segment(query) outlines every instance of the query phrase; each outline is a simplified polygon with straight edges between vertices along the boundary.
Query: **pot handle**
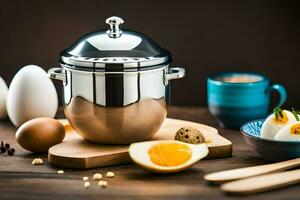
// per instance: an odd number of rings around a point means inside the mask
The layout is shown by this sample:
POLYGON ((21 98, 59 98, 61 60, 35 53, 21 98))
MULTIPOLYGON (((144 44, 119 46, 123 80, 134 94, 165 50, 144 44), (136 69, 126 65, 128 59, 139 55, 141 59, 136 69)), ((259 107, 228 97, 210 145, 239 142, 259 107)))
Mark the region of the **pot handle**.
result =
POLYGON ((62 81, 66 80, 65 79, 65 75, 66 74, 62 73, 62 68, 52 68, 48 70, 48 77, 54 79, 62 81))
POLYGON ((175 68, 170 68, 168 73, 165 74, 165 78, 168 82, 170 80, 183 78, 185 75, 185 69, 181 67, 173 67, 175 68))

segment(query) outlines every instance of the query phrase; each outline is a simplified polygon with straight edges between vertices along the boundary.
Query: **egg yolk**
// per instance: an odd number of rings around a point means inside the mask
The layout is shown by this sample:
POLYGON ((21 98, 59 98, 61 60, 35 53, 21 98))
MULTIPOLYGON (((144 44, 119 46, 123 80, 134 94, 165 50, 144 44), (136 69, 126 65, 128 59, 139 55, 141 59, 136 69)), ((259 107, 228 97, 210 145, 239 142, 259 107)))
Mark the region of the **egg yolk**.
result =
POLYGON ((282 116, 280 115, 279 114, 277 118, 274 117, 274 123, 277 124, 286 124, 288 121, 289 120, 285 112, 283 110, 282 112, 282 116))
POLYGON ((165 166, 176 166, 180 165, 184 163, 190 159, 192 155, 191 149, 186 145, 185 144, 171 143, 160 143, 162 144, 157 144, 152 146, 149 150, 149 155, 152 162, 158 165, 165 166))
POLYGON ((300 135, 300 124, 299 123, 297 124, 293 124, 295 125, 291 126, 290 130, 292 134, 295 134, 300 135))

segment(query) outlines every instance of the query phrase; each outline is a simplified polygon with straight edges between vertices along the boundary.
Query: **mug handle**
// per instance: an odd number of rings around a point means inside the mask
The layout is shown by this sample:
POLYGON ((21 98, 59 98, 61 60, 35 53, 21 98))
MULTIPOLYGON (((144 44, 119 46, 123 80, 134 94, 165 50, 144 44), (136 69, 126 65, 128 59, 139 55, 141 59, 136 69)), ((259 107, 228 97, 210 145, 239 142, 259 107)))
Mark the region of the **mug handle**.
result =
POLYGON ((278 92, 280 96, 280 99, 278 105, 280 108, 283 105, 287 98, 287 92, 284 86, 280 84, 274 84, 270 86, 270 90, 273 90, 278 92))

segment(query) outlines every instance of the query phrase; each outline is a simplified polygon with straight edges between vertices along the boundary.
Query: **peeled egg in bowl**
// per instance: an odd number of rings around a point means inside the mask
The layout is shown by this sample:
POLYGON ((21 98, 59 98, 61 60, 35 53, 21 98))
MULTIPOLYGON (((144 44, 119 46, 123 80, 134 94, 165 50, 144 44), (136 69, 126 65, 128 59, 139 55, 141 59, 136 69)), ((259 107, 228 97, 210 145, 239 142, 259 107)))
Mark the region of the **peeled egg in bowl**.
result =
POLYGON ((278 131, 287 126, 291 124, 296 122, 297 120, 293 114, 293 113, 287 110, 281 110, 282 116, 280 114, 276 115, 275 113, 270 115, 265 121, 262 126, 261 131, 261 138, 268 139, 274 139, 274 138, 278 131))
POLYGON ((287 126, 282 129, 276 134, 274 139, 278 141, 299 141, 300 143, 300 122, 295 122, 297 123, 293 123, 287 126))
POLYGON ((135 143, 131 144, 129 148, 129 154, 131 158, 135 163, 143 168, 152 172, 159 173, 173 173, 181 171, 188 168, 200 160, 208 155, 208 148, 206 144, 190 144, 178 141, 170 140, 163 140, 161 141, 151 141, 135 143))

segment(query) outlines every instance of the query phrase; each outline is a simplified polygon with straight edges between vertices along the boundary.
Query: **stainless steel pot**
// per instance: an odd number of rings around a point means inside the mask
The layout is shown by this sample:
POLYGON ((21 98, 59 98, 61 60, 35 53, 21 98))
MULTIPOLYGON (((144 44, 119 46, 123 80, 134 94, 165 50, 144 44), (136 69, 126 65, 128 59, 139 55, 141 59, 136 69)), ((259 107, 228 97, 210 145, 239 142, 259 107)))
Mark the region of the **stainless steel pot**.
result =
POLYGON ((167 104, 169 97, 169 81, 173 79, 178 79, 184 77, 185 71, 182 67, 168 68, 171 61, 171 54, 146 36, 140 33, 128 30, 121 30, 119 26, 125 21, 118 17, 110 17, 105 22, 111 26, 108 31, 103 30, 88 34, 81 38, 70 47, 61 52, 60 57, 60 62, 61 68, 53 68, 48 71, 49 77, 63 81, 63 93, 64 111, 67 118, 73 128, 83 137, 93 142, 109 144, 125 144, 149 139, 157 132, 167 115, 167 104))

